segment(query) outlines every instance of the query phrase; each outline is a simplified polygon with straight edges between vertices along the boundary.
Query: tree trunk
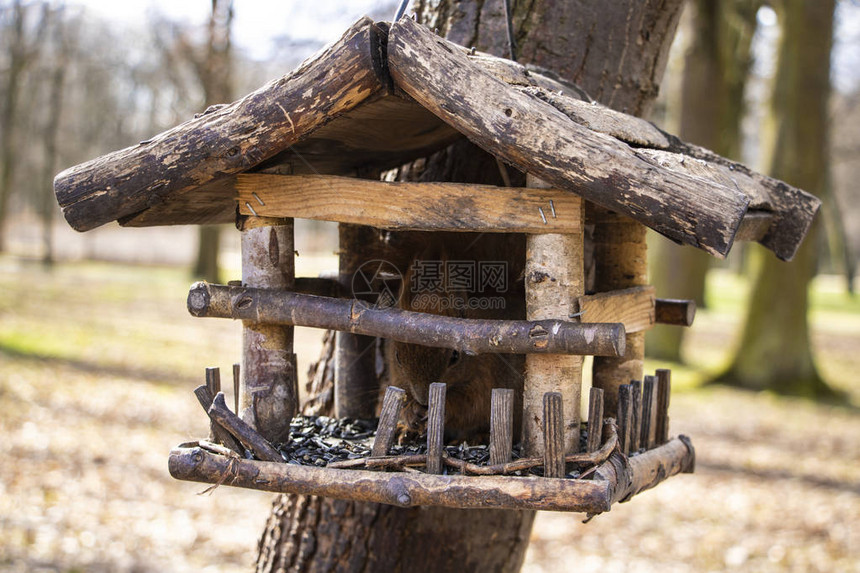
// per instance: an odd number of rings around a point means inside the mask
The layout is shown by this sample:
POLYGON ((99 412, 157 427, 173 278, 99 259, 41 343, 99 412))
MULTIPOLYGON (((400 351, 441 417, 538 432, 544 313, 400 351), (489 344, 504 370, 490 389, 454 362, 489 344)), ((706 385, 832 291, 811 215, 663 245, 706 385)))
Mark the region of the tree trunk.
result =
MULTIPOLYGON (((197 74, 202 84, 205 98, 205 106, 228 103, 232 101, 232 62, 230 37, 233 14, 233 0, 211 0, 211 11, 208 26, 208 42, 203 60, 194 62, 197 74)), ((193 272, 194 277, 211 282, 219 282, 219 274, 220 270, 218 258, 220 247, 220 227, 213 225, 201 225, 198 230, 198 250, 193 272)))
POLYGON ((49 4, 32 7, 41 10, 40 19, 33 32, 26 25, 27 13, 31 6, 17 0, 5 9, 11 12, 11 30, 3 30, 11 35, 9 46, 9 60, 0 111, 0 252, 5 251, 5 233, 8 220, 8 207, 15 180, 15 172, 19 159, 18 155, 21 145, 17 135, 17 126, 23 123, 19 115, 19 100, 25 72, 37 57, 48 22, 49 4))
MULTIPOLYGON (((761 4, 761 0, 696 0, 687 6, 693 11, 688 28, 691 42, 685 57, 681 96, 679 135, 683 140, 708 148, 725 157, 736 160, 741 160, 741 142, 740 125, 744 110, 744 91, 751 63, 750 46, 756 23, 756 13, 761 4)), ((682 246, 657 238, 652 251, 651 277, 659 295, 667 298, 695 300, 699 308, 705 305, 705 279, 712 258, 701 250, 682 246)), ((646 353, 654 358, 679 362, 685 329, 670 326, 657 326, 646 336, 646 353)))
MULTIPOLYGON (((830 64, 833 23, 834 0, 784 0, 776 5, 782 28, 774 90, 772 95, 769 140, 766 145, 770 175, 822 196, 826 193, 828 174, 828 111, 830 64)), ((833 398, 834 392, 818 375, 812 355, 808 321, 808 285, 815 272, 817 224, 791 263, 782 263, 756 248, 758 266, 750 298, 741 344, 728 371, 718 381, 756 390, 768 389, 781 393, 818 398, 833 398)))
MULTIPOLYGON (((527 548, 534 512, 491 510, 456 510, 424 507, 411 509, 302 496, 279 496, 259 544, 258 572, 293 571, 519 571, 527 548)), ((620 110, 640 115, 646 113, 656 95, 683 1, 673 0, 660 3, 631 3, 622 7, 579 0, 562 3, 539 0, 515 5, 514 16, 518 60, 537 65, 579 84, 598 100, 620 110)), ((425 0, 414 3, 418 18, 457 43, 502 56, 509 55, 503 2, 425 0)), ((428 160, 422 179, 501 184, 500 167, 493 158, 464 141, 428 160)), ((522 182, 522 174, 511 172, 510 177, 522 182)), ((327 365, 323 360, 317 367, 323 372, 327 365)))
POLYGON ((54 263, 53 236, 53 226, 57 207, 52 188, 52 180, 56 172, 58 153, 58 141, 64 101, 66 69, 69 59, 70 44, 63 13, 59 12, 53 19, 52 40, 54 42, 53 67, 51 74, 46 125, 43 132, 44 158, 42 180, 38 190, 39 212, 42 222, 42 239, 43 245, 42 262, 45 267, 51 267, 54 263))

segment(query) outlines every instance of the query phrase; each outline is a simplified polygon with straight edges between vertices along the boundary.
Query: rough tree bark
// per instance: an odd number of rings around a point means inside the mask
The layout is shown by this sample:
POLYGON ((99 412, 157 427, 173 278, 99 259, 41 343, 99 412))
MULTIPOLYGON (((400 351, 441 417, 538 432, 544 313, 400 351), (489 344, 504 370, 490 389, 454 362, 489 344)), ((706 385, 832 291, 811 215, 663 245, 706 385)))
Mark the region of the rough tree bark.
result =
MULTIPOLYGON (((533 512, 490 510, 451 510, 435 508, 398 509, 390 506, 299 496, 278 497, 260 542, 256 571, 517 571, 522 564, 534 516, 533 512)), ((519 61, 537 65, 584 87, 594 98, 617 109, 639 115, 646 113, 655 97, 684 0, 669 0, 659 3, 610 4, 581 0, 560 3, 549 0, 516 3, 513 10, 519 61)), ((505 57, 508 52, 503 2, 424 0, 414 3, 418 18, 454 42, 505 57)), ((436 176, 440 179, 501 184, 495 161, 469 144, 459 144, 429 161, 423 177, 436 176)), ((521 179, 523 175, 512 173, 511 178, 521 179)))
MULTIPOLYGON (((826 193, 828 174, 828 105, 830 89, 830 64, 833 26, 834 0, 785 0, 774 3, 782 29, 775 82, 771 102, 770 131, 765 145, 770 175, 803 188, 821 197, 826 193)), ((808 285, 814 274, 818 225, 815 225, 791 263, 783 263, 755 248, 758 265, 748 307, 741 343, 728 371, 719 377, 719 381, 754 390, 768 389, 781 393, 817 398, 833 398, 834 392, 819 376, 813 360, 808 321, 808 285)))
MULTIPOLYGON (((680 121, 676 132, 685 141, 702 146, 730 159, 740 160, 741 148, 740 125, 744 109, 743 95, 751 62, 750 45, 756 25, 756 14, 762 0, 697 0, 689 3, 687 10, 693 11, 687 27, 691 42, 684 57, 684 72, 681 89, 680 121)), ((704 307, 705 279, 712 257, 698 249, 686 248, 658 238, 651 253, 651 279, 659 294, 669 298, 695 300, 699 308, 704 307)), ((681 362, 681 350, 685 329, 671 326, 657 326, 646 336, 646 353, 653 358, 681 362)))

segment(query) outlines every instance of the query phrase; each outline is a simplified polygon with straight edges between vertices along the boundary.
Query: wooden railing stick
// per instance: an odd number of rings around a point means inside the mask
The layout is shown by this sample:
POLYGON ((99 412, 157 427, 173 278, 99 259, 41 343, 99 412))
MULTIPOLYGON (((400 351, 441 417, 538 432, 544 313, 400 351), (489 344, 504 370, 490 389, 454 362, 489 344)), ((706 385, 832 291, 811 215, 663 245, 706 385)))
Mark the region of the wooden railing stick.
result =
POLYGON ((631 398, 632 408, 631 421, 629 430, 630 434, 629 452, 637 452, 640 448, 640 439, 642 412, 642 385, 641 381, 636 380, 631 382, 631 398))
POLYGON ((631 439, 632 411, 632 386, 629 384, 625 384, 618 387, 617 413, 620 445, 620 449, 625 455, 630 452, 631 439))
POLYGON ((603 417, 603 389, 592 387, 589 394, 589 403, 587 433, 587 445, 586 450, 590 453, 599 449, 602 439, 603 417))
POLYGON ((406 397, 406 392, 402 389, 390 385, 386 390, 383 402, 378 425, 371 453, 372 457, 379 457, 387 455, 389 450, 393 444, 396 434, 396 428, 400 415, 401 409, 406 397))
POLYGON ((490 464, 495 465, 507 463, 511 460, 513 435, 513 426, 514 390, 506 388, 493 388, 491 396, 490 443, 490 464))
POLYGON ((671 371, 667 369, 656 369, 657 389, 657 401, 656 426, 655 430, 657 445, 665 444, 669 438, 669 409, 671 389, 671 371))
POLYGON ((546 392, 543 397, 544 476, 550 478, 563 478, 565 474, 565 461, 563 400, 561 392, 546 392))
POLYGON ((442 458, 444 447, 445 411, 446 383, 431 383, 429 389, 427 432, 427 459, 426 472, 432 474, 442 474, 443 462, 442 458))
POLYGON ((655 391, 656 383, 655 377, 650 375, 646 375, 643 383, 641 428, 640 437, 640 446, 646 449, 652 449, 655 445, 655 428, 654 419, 656 399, 655 391))

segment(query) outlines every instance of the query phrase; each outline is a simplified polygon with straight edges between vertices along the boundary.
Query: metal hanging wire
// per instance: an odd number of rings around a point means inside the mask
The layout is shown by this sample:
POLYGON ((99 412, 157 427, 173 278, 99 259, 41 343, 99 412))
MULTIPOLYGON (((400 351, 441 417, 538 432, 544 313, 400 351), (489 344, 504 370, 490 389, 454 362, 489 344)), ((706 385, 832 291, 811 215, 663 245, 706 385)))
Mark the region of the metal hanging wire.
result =
POLYGON ((409 0, 401 0, 397 10, 394 17, 393 22, 397 22, 404 14, 409 4, 409 0))

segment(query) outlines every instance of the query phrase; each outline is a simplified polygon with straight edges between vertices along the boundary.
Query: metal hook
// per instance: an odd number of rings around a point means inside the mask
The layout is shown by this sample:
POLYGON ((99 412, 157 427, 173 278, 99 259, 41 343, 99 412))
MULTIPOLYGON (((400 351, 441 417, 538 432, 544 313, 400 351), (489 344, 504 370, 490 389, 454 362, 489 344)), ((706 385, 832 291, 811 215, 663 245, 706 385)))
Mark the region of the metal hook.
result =
POLYGON ((396 12, 394 17, 393 22, 397 22, 401 18, 405 12, 409 4, 409 0, 402 0, 396 12))

